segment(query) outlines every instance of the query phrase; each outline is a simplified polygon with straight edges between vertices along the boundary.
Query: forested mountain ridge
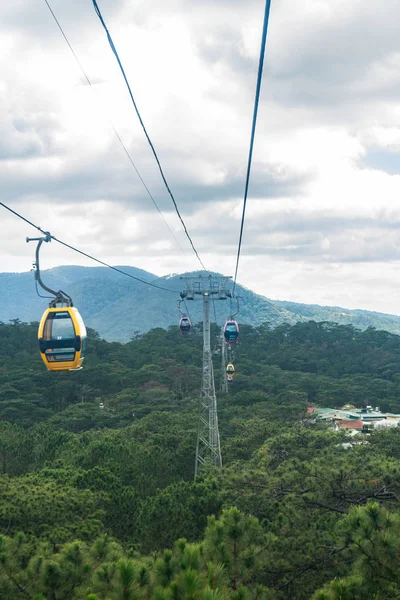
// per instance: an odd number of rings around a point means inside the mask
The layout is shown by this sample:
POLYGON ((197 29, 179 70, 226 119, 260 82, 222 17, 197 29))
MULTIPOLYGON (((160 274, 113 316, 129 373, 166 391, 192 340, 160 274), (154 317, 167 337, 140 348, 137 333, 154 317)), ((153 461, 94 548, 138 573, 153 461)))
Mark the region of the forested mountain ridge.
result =
MULTIPOLYGON (((156 327, 168 327, 178 322, 177 302, 183 283, 178 275, 159 277, 135 267, 119 267, 132 275, 175 291, 176 295, 145 285, 104 267, 90 267, 64 266, 43 271, 43 279, 50 286, 57 290, 61 288, 70 294, 88 326, 94 328, 106 340, 128 342, 137 332, 142 333, 156 327)), ((257 294, 239 285, 236 292, 240 297, 240 318, 242 323, 259 325, 266 321, 275 326, 284 323, 292 324, 306 320, 329 321, 355 325, 363 330, 370 326, 400 334, 400 316, 364 311, 272 300, 257 294)), ((0 320, 6 322, 17 318, 25 322, 39 320, 47 305, 47 300, 36 296, 33 273, 0 273, 0 320)), ((218 323, 224 322, 228 316, 229 306, 227 302, 214 302, 218 323)), ((189 302, 188 306, 193 322, 201 321, 202 317, 200 302, 189 302)))
MULTIPOLYGON (((102 337, 111 341, 128 341, 137 333, 142 333, 157 327, 167 327, 177 323, 180 317, 178 309, 179 292, 185 287, 179 275, 158 278, 150 273, 131 267, 119 267, 130 274, 160 286, 174 291, 176 295, 143 284, 104 267, 58 267, 42 272, 44 281, 50 286, 57 290, 61 288, 70 294, 88 326, 94 328, 102 337)), ((36 296, 33 273, 0 273, 0 320, 7 321, 17 318, 26 322, 39 320, 49 302, 36 296)), ((237 292, 241 297, 241 322, 259 324, 267 320, 277 325, 284 322, 294 323, 301 318, 282 308, 276 308, 273 302, 237 285, 237 292)), ((219 323, 225 322, 229 311, 229 305, 227 301, 215 302, 215 310, 219 323)), ((198 302, 188 302, 188 308, 193 322, 202 321, 202 308, 198 302)))
POLYGON ((317 321, 330 321, 345 325, 350 324, 360 329, 365 329, 371 326, 380 329, 399 334, 400 332, 400 317, 396 315, 358 309, 347 309, 340 307, 313 305, 284 301, 273 301, 275 305, 293 313, 296 316, 317 321))
MULTIPOLYGON (((90 330, 84 369, 75 373, 47 373, 38 354, 35 325, 0 324, 0 587, 2 600, 130 600, 147 598, 157 600, 285 600, 394 599, 399 597, 400 519, 400 432, 396 429, 370 435, 366 444, 344 449, 345 437, 305 418, 307 405, 331 406, 377 404, 383 409, 400 412, 400 338, 390 333, 312 321, 293 325, 241 327, 240 342, 233 352, 237 372, 228 396, 218 395, 220 433, 224 468, 205 472, 193 483, 193 475, 202 347, 201 335, 181 336, 177 327, 153 330, 123 345, 104 341, 90 330)), ((217 382, 221 355, 214 354, 214 368, 217 382)), ((218 327, 212 326, 212 346, 217 348, 218 327)))

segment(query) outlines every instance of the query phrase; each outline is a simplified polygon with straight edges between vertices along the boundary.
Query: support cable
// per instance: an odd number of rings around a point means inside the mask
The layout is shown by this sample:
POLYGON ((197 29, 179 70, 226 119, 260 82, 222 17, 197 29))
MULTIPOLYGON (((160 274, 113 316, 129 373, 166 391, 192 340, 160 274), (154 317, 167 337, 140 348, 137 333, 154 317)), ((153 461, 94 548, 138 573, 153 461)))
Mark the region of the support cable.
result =
POLYGON ((96 0, 92 0, 95 11, 106 33, 109 44, 115 56, 121 71, 130 95, 132 102, 140 123, 144 132, 158 166, 164 184, 171 198, 178 216, 184 229, 186 235, 197 258, 204 270, 207 270, 204 265, 196 249, 179 210, 178 206, 166 179, 159 159, 153 144, 150 138, 143 121, 133 96, 133 94, 124 69, 113 41, 110 33, 106 25, 96 0))
MULTIPOLYGON (((145 189, 147 193, 171 234, 173 238, 183 254, 185 253, 179 242, 173 232, 164 216, 158 206, 154 198, 141 175, 134 162, 126 146, 120 136, 114 125, 111 122, 110 124, 121 146, 145 189)), ((89 86, 93 87, 92 83, 84 69, 79 59, 67 37, 60 23, 50 5, 48 0, 44 0, 53 18, 66 42, 85 79, 89 86)))
POLYGON ((253 117, 251 133, 249 153, 246 178, 242 215, 239 239, 237 256, 232 295, 234 295, 236 284, 241 248, 244 224, 247 199, 250 176, 255 133, 257 118, 261 85, 263 72, 263 67, 269 18, 270 10, 271 0, 266 0, 261 45, 258 72, 253 117))
POLYGON ((2 202, 0 202, 0 205, 13 214, 31 226, 35 228, 43 234, 50 237, 51 239, 68 248, 98 263, 115 271, 132 279, 154 288, 176 294, 176 291, 148 282, 138 277, 134 276, 95 257, 59 239, 35 224, 2 202))
POLYGON ((217 317, 215 304, 215 300, 213 296, 212 297, 213 309, 215 321, 216 325, 218 325, 217 321, 217 317))
MULTIPOLYGON (((215 300, 213 296, 211 296, 211 301, 213 306, 213 310, 215 322, 216 326, 217 324, 217 317, 216 313, 215 300)), ((218 337, 214 345, 212 353, 215 354, 216 349, 217 351, 218 341, 218 337)))
POLYGON ((192 320, 190 316, 189 310, 188 309, 187 304, 185 299, 183 299, 184 304, 186 312, 187 315, 191 323, 193 324, 192 320))

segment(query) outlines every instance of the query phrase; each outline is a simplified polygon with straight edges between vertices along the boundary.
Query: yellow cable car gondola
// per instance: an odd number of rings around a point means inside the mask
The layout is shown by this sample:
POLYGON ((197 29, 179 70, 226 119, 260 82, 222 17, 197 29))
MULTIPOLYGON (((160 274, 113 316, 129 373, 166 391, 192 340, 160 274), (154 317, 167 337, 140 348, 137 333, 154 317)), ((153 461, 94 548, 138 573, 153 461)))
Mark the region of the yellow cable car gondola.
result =
POLYGON ((233 378, 235 371, 234 365, 230 363, 230 364, 227 365, 226 370, 226 375, 227 379, 229 382, 233 381, 233 378))
POLYGON ((38 333, 39 346, 41 357, 49 371, 68 371, 81 369, 85 354, 86 340, 86 328, 80 313, 73 305, 71 297, 61 290, 57 292, 46 286, 41 280, 39 262, 39 252, 42 243, 51 241, 51 237, 48 233, 45 238, 27 238, 27 241, 38 241, 36 252, 36 260, 34 264, 36 285, 38 282, 41 287, 54 296, 51 301, 40 322, 38 333))
POLYGON ((86 339, 86 329, 82 317, 76 308, 72 306, 50 308, 46 310, 40 322, 38 334, 40 352, 43 361, 49 370, 54 371, 76 370, 81 368, 85 353, 86 339))

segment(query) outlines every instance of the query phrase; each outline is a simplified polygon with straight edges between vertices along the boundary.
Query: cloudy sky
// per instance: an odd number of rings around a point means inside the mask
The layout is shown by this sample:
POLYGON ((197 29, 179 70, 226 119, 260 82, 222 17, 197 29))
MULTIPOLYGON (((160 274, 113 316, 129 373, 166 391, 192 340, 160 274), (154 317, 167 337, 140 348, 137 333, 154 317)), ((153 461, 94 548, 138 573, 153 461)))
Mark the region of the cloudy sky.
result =
MULTIPOLYGON (((400 313, 400 0, 385 0, 381 4, 359 0, 272 0, 264 74, 238 282, 271 298, 400 313)), ((166 192, 91 0, 48 0, 93 85, 89 87, 43 0, 3 0, 0 4, 0 199, 61 239, 112 264, 137 266, 159 275, 199 268, 166 192), (113 131, 114 125, 174 234, 175 240, 153 205, 113 131)), ((264 0, 97 0, 120 55, 138 105, 197 250, 207 268, 233 275, 239 230, 264 7, 264 0)), ((28 271, 35 249, 24 240, 35 231, 0 207, 0 271, 28 271)), ((43 249, 43 268, 64 264, 94 264, 55 243, 43 249)))

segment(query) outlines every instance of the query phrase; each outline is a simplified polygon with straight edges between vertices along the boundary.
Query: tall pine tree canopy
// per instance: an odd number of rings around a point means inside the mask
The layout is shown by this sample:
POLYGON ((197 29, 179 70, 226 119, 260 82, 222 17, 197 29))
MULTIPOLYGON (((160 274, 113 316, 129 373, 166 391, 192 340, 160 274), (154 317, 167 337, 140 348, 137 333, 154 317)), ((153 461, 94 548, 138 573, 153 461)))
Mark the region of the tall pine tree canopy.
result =
MULTIPOLYGON (((237 373, 227 395, 217 394, 223 469, 204 469, 194 481, 194 466, 202 350, 201 332, 195 328, 192 336, 181 336, 177 327, 153 330, 124 344, 104 341, 90 329, 84 369, 74 373, 52 373, 45 370, 37 349, 37 325, 16 321, 0 325, 0 600, 224 600, 340 600, 398 599, 400 595, 400 430, 396 427, 358 436, 350 447, 348 432, 337 431, 307 415, 307 407, 378 406, 383 410, 400 414, 400 336, 370 328, 362 332, 349 325, 309 322, 271 327, 267 322, 258 327, 242 326, 240 340, 232 358, 237 373)), ((212 326, 216 382, 221 364, 218 346, 219 328, 212 326)))

